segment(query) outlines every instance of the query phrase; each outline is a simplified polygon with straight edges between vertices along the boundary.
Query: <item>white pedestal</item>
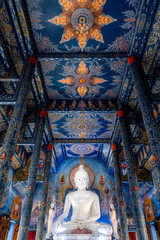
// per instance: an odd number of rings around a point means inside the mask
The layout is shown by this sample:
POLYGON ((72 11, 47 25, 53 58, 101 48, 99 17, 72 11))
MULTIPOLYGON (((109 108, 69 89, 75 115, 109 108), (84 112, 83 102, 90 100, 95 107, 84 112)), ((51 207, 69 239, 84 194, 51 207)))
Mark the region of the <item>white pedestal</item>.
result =
POLYGON ((112 236, 101 235, 85 234, 59 234, 54 236, 53 235, 53 240, 112 240, 112 236))

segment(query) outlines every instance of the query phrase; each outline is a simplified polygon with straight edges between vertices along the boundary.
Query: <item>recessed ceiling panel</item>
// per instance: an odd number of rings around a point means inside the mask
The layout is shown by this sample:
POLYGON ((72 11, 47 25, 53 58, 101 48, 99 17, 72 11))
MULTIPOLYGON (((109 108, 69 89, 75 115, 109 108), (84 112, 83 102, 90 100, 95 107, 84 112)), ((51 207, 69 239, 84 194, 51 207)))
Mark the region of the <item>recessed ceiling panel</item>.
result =
POLYGON ((76 139, 87 138, 95 139, 100 138, 111 138, 113 132, 116 119, 118 113, 114 112, 82 112, 78 111, 76 112, 72 111, 68 112, 61 111, 63 112, 49 112, 48 114, 53 136, 55 138, 72 138, 76 139))
POLYGON ((99 149, 99 145, 101 144, 66 144, 66 149, 67 157, 73 157, 84 156, 93 157, 97 157, 99 149))
POLYGON ((44 53, 64 51, 80 52, 85 51, 87 52, 100 51, 104 50, 108 52, 128 52, 131 46, 134 32, 136 27, 136 23, 139 11, 141 1, 126 0, 128 1, 120 0, 109 0, 105 1, 93 0, 65 0, 41 0, 35 1, 31 0, 27 0, 28 8, 38 52, 44 53))
POLYGON ((45 83, 48 95, 50 99, 58 99, 56 98, 65 99, 70 99, 93 98, 108 98, 110 99, 117 98, 119 93, 126 63, 126 60, 122 59, 103 59, 91 58, 89 59, 54 59, 46 61, 45 60, 41 60, 45 83))

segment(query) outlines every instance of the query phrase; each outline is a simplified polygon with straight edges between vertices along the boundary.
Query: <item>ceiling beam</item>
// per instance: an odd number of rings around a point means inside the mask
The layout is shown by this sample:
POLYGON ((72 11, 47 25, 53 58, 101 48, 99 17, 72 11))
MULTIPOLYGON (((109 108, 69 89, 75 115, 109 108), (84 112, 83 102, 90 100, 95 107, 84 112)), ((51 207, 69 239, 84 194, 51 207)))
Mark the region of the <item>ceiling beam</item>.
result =
POLYGON ((9 119, 6 113, 3 108, 3 107, 0 106, 0 111, 3 117, 7 124, 8 125, 10 120, 9 119))
POLYGON ((51 60, 57 58, 123 58, 127 60, 127 59, 130 55, 130 53, 123 52, 119 53, 109 52, 103 53, 105 52, 94 52, 90 53, 37 53, 37 56, 39 60, 51 60))
POLYGON ((72 138, 72 139, 67 138, 63 139, 54 138, 54 143, 65 143, 63 144, 67 143, 65 144, 70 143, 110 143, 111 141, 111 139, 109 138, 103 139, 105 138, 101 139, 97 138, 98 139, 76 139, 72 138))
POLYGON ((7 98, 9 99, 0 97, 0 105, 15 105, 16 103, 16 98, 7 98))
POLYGON ((4 83, 11 82, 18 82, 19 80, 19 78, 3 77, 0 77, 0 82, 6 82, 4 83))
MULTIPOLYGON (((20 142, 17 142, 16 145, 21 146, 34 146, 35 144, 33 141, 29 140, 26 141, 22 142, 24 141, 20 142)), ((0 142, 0 148, 3 144, 3 142, 0 142)))
MULTIPOLYGON (((72 143, 76 144, 77 142, 78 144, 81 143, 87 144, 88 143, 104 143, 104 144, 106 143, 111 144, 112 140, 111 138, 97 138, 91 139, 93 138, 89 139, 88 138, 84 139, 86 138, 79 139, 81 138, 76 139, 72 138, 73 139, 67 138, 56 138, 52 139, 52 141, 53 144, 58 143, 65 144, 72 143)), ((16 144, 19 145, 34 145, 35 143, 35 137, 31 137, 33 138, 23 139, 19 139, 16 144)), ((131 138, 131 144, 132 146, 137 145, 148 145, 148 143, 142 141, 135 138, 131 138)), ((4 145, 3 144, 3 142, 0 142, 0 146, 4 145)))

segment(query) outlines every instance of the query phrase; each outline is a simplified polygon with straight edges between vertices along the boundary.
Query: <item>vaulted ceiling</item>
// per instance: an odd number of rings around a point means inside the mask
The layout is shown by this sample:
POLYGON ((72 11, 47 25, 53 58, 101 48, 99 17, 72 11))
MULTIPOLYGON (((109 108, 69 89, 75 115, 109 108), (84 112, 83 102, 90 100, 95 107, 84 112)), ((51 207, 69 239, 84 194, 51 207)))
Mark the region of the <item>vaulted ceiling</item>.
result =
MULTIPOLYGON (((154 163, 142 119, 135 89, 129 72, 127 58, 131 55, 136 55, 144 71, 151 94, 155 118, 159 121, 160 106, 159 101, 160 82, 159 77, 159 39, 160 35, 159 26, 160 7, 158 0, 106 0, 31 0, 1 0, 0 5, 0 124, 0 140, 2 145, 16 99, 17 93, 19 89, 21 73, 29 56, 37 56, 38 62, 33 79, 31 91, 28 95, 27 108, 12 165, 16 171, 15 180, 26 180, 29 169, 30 156, 34 145, 37 126, 37 115, 40 107, 46 102, 48 114, 43 140, 44 145, 50 142, 54 142, 54 160, 56 164, 69 157, 95 157, 105 162, 107 171, 113 172, 110 143, 114 140, 121 142, 117 112, 119 104, 123 104, 127 113, 128 123, 130 124, 132 148, 138 163, 137 170, 140 181, 145 182, 148 178, 148 173, 153 167, 154 163)), ((123 151, 120 147, 120 157, 125 176, 125 161, 123 151)), ((45 156, 42 150, 40 162, 45 156)))

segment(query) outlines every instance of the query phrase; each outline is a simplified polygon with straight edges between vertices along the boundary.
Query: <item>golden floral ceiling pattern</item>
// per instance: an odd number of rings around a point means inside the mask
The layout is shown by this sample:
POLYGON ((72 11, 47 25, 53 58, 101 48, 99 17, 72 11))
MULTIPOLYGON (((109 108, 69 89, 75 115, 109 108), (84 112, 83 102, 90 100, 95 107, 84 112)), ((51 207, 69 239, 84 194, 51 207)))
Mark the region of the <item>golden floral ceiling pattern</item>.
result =
POLYGON ((64 28, 64 32, 62 36, 60 44, 61 43, 63 43, 75 38, 78 42, 78 44, 82 52, 85 47, 89 39, 93 39, 102 43, 104 43, 103 36, 101 33, 101 28, 105 25, 107 25, 117 20, 108 15, 106 15, 102 12, 103 8, 103 7, 106 2, 105 0, 70 0, 72 1, 66 0, 59 0, 59 2, 62 7, 62 11, 64 12, 48 21, 51 22, 64 28))

